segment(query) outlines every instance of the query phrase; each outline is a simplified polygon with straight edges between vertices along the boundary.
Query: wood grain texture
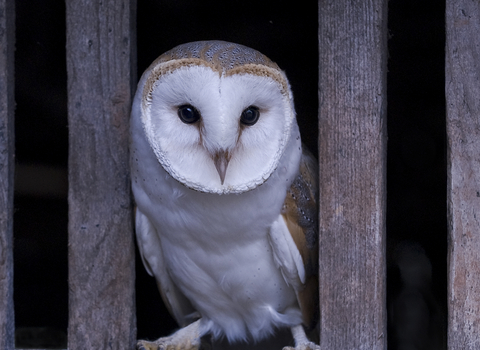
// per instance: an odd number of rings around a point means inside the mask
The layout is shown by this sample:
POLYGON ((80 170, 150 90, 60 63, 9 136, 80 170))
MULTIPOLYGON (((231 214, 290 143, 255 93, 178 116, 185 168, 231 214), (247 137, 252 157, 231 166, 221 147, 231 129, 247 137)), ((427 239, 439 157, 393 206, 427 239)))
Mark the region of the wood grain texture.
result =
POLYGON ((448 334, 448 345, 451 350, 461 349, 466 350, 480 349, 480 269, 480 59, 480 2, 463 0, 456 1, 448 0, 446 4, 446 72, 447 138, 447 184, 449 239, 448 311, 449 315, 448 334))
POLYGON ((319 136, 320 232, 320 343, 322 350, 364 350, 386 349, 386 268, 385 264, 386 222, 386 102, 387 44, 387 2, 382 0, 356 2, 348 1, 319 1, 319 136))
POLYGON ((15 107, 14 96, 14 76, 15 16, 13 0, 0 0, 0 350, 9 350, 14 348, 14 319, 13 296, 13 216, 14 166, 14 111, 15 107))
POLYGON ((136 335, 136 323, 134 297, 134 253, 132 211, 129 169, 129 118, 135 74, 135 33, 135 2, 128 0, 105 0, 101 1, 69 0, 66 2, 67 22, 68 119, 69 123, 69 309, 68 349, 129 349, 134 347, 136 335))

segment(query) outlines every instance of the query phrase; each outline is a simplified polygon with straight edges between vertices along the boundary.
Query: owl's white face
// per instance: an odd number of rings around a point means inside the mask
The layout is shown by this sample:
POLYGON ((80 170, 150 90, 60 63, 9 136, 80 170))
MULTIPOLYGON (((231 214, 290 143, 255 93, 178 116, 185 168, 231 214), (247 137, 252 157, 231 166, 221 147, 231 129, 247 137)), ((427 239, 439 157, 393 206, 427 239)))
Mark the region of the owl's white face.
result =
POLYGON ((141 99, 141 118, 147 140, 161 165, 171 176, 184 185, 197 191, 213 193, 241 193, 252 189, 265 182, 276 168, 289 137, 294 114, 292 97, 285 75, 279 70, 263 64, 253 63, 235 65, 229 70, 221 69, 202 58, 181 58, 160 62, 156 61, 145 73, 139 85, 139 91, 135 99, 141 99))

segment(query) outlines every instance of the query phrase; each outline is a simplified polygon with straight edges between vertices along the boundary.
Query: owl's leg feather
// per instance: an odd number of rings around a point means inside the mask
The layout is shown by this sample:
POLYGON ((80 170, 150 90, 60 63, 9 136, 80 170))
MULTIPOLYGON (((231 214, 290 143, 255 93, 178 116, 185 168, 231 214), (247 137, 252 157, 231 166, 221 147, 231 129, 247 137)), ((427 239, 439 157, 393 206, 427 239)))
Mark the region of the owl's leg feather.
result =
POLYGON ((320 350, 320 346, 319 346, 312 342, 307 338, 306 334, 302 325, 298 325, 290 328, 295 342, 295 347, 284 347, 283 350, 320 350))
POLYGON ((143 340, 139 340, 137 343, 137 349, 140 350, 200 350, 201 341, 199 329, 200 321, 199 319, 191 324, 185 327, 180 329, 171 335, 166 337, 162 337, 152 342, 143 340))

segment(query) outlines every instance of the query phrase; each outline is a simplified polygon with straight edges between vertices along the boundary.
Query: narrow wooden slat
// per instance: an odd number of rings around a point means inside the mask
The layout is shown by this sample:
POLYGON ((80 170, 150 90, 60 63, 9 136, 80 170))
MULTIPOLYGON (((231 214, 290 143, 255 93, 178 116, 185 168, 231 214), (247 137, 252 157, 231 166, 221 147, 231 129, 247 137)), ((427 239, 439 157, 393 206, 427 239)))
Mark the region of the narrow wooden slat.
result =
POLYGON ((319 126, 320 208, 320 343, 322 350, 337 350, 386 349, 386 271, 385 267, 386 147, 387 1, 383 0, 367 1, 319 1, 319 126))
POLYGON ((467 350, 480 349, 480 200, 480 28, 480 5, 479 1, 459 0, 446 0, 446 80, 447 132, 447 177, 447 184, 449 239, 448 313, 449 317, 448 330, 448 345, 451 350, 467 350))
POLYGON ((68 119, 69 123, 69 309, 68 349, 130 349, 134 347, 136 332, 136 325, 134 298, 134 252, 128 152, 129 138, 129 117, 135 70, 134 54, 135 2, 130 0, 105 0, 101 1, 69 0, 66 2, 67 16, 68 119))
POLYGON ((14 186, 13 182, 14 172, 14 110, 15 106, 14 97, 14 63, 15 17, 13 0, 0 0, 0 350, 9 350, 14 348, 14 319, 13 296, 13 194, 14 186))

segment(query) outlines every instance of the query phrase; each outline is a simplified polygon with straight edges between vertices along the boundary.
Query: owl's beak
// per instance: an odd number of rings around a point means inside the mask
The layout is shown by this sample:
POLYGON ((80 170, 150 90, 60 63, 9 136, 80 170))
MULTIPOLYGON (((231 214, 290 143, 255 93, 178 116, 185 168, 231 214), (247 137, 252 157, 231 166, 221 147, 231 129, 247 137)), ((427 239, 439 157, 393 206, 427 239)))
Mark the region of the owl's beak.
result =
POLYGON ((217 171, 220 177, 221 182, 222 186, 224 183, 227 167, 231 157, 228 151, 222 150, 218 150, 213 156, 213 160, 217 171))

